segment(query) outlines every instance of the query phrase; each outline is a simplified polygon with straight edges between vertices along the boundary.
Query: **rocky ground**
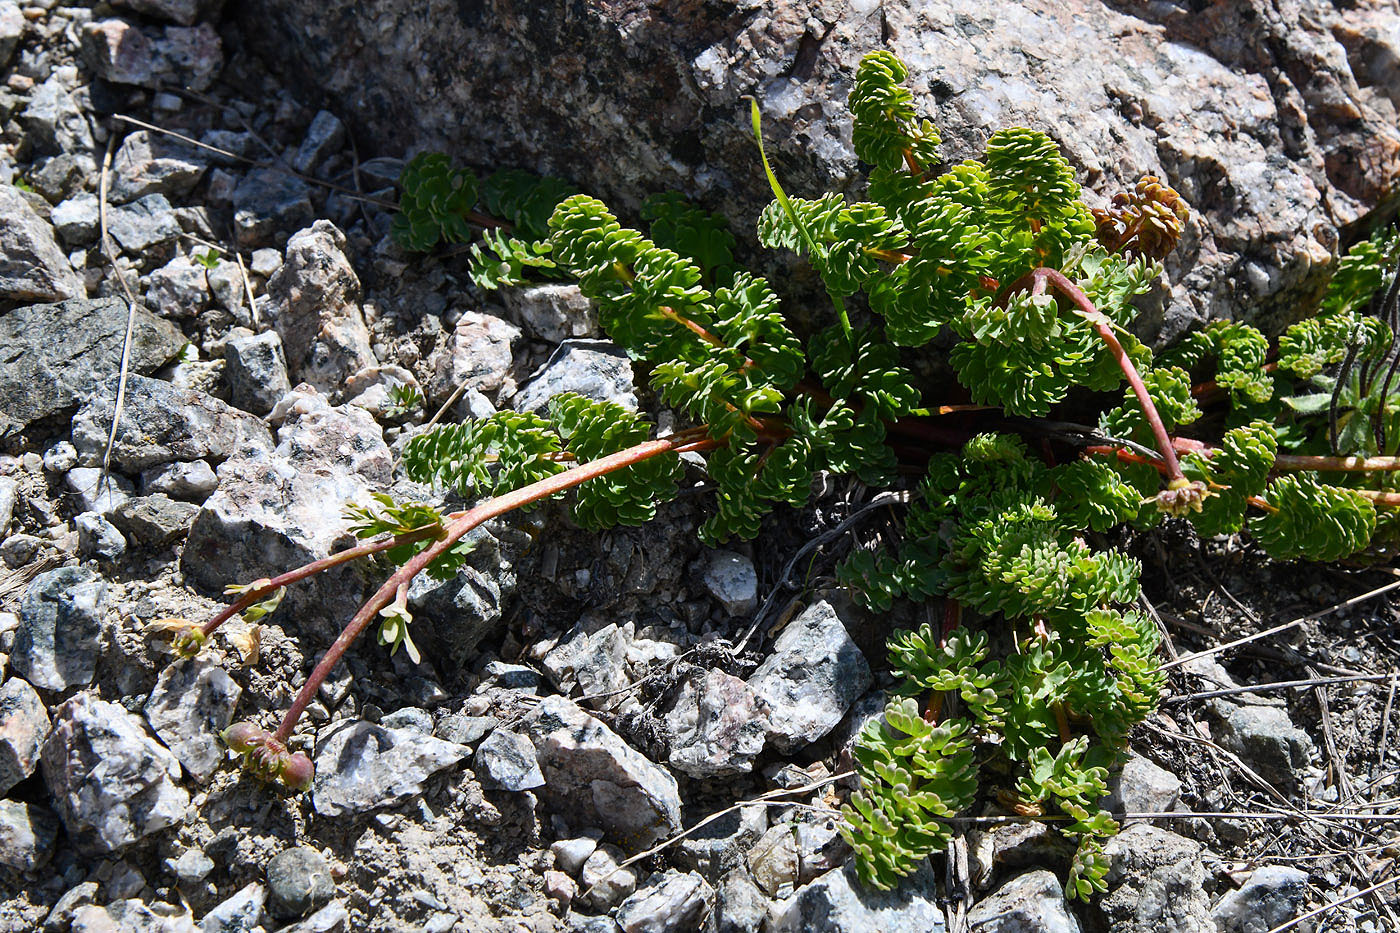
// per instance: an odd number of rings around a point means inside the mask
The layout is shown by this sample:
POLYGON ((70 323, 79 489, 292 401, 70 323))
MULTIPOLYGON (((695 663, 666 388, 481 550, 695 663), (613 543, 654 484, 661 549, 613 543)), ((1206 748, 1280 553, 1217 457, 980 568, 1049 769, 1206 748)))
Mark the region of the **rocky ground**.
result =
MULTIPOLYGON (((383 570, 346 568, 290 590, 278 612, 256 624, 229 624, 200 659, 177 661, 149 629, 162 618, 206 619, 223 590, 328 554, 348 541, 340 509, 377 491, 442 499, 403 480, 395 457, 407 435, 448 401, 448 418, 535 407, 564 389, 655 409, 623 354, 599 336, 577 291, 556 285, 483 296, 468 284, 461 255, 408 256, 387 237, 400 159, 360 152, 340 119, 281 85, 245 44, 246 28, 198 0, 131 0, 111 6, 0 3, 0 438, 0 931, 427 931, 934 930, 1260 933, 1395 874, 1393 679, 1400 657, 1396 604, 1382 593, 1229 652, 1176 666, 1169 701, 1140 734, 1109 805, 1137 816, 1113 843, 1109 893, 1085 907, 1062 898, 1065 852, 1044 825, 1007 822, 992 808, 964 826, 952 849, 891 895, 858 885, 836 826, 854 732, 883 706, 887 620, 859 613, 832 584, 831 568, 850 536, 801 550, 869 501, 869 491, 823 483, 806 512, 779 516, 755 544, 708 552, 695 539, 706 498, 685 494, 648 527, 585 535, 549 507, 487 528, 465 570, 448 583, 419 580, 410 594, 422 664, 366 640, 319 693, 297 737, 318 768, 311 793, 287 796, 232 769, 215 735, 235 717, 273 726, 298 683, 383 570), (117 402, 129 295, 139 299, 108 485, 98 483, 117 402), (1341 677, 1331 685, 1250 691, 1249 684, 1341 677), (393 391, 407 385, 424 399, 405 411, 393 391)), ((1199 542, 1168 533, 1119 543, 1144 559, 1148 594, 1181 657, 1340 603, 1392 580, 1389 571, 1273 566, 1236 542, 1199 542)), ((1327 912, 1318 930, 1398 930, 1393 887, 1327 912)))

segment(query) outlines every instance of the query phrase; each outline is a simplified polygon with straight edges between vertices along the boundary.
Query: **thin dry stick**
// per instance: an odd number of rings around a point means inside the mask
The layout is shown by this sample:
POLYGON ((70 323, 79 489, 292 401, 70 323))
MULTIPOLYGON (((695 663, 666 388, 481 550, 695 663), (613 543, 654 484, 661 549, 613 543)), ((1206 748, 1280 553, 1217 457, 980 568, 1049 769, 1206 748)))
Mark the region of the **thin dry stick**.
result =
POLYGON ((170 136, 195 147, 214 152, 222 156, 257 167, 274 170, 296 178, 306 183, 316 185, 341 194, 349 198, 392 210, 398 207, 396 203, 360 194, 350 188, 297 172, 275 162, 258 160, 216 147, 180 133, 122 114, 113 114, 114 119, 140 127, 140 128, 170 136))
POLYGON ((112 421, 102 460, 102 467, 94 494, 100 496, 109 479, 111 457, 125 401, 125 392, 127 383, 137 301, 116 258, 116 253, 109 235, 107 217, 109 180, 116 139, 115 133, 109 134, 99 177, 99 240, 102 252, 115 272, 119 286, 127 299, 128 311, 119 368, 118 383, 112 421))
POLYGON ((1163 703, 1168 704, 1178 704, 1193 700, 1201 700, 1250 693, 1361 682, 1377 683, 1389 681, 1393 684, 1397 674, 1377 674, 1340 677, 1319 677, 1297 680, 1259 684, 1186 694, 1168 698, 1163 703))
POLYGON ((239 266, 241 278, 249 305, 250 319, 255 333, 259 327, 259 322, 256 299, 253 292, 250 278, 245 264, 240 253, 234 251, 234 256, 239 266))
POLYGON ((1376 768, 1373 772, 1373 776, 1384 768, 1387 755, 1387 747, 1390 724, 1390 717, 1400 675, 1396 675, 1391 678, 1382 718, 1382 728, 1379 746, 1378 761, 1376 768))
POLYGON ((1330 902, 1271 929, 1266 933, 1284 933, 1313 918, 1352 901, 1371 894, 1400 880, 1400 873, 1367 888, 1330 902))
MULTIPOLYGON (((1242 645, 1268 637, 1325 616, 1342 609, 1350 607, 1396 589, 1400 587, 1400 579, 1334 605, 1272 628, 1244 637, 1214 648, 1184 656, 1159 666, 1158 671, 1165 671, 1199 659, 1216 655, 1242 645)), ((1378 568, 1399 576, 1400 572, 1389 568, 1378 568)))
POLYGON ((905 494, 887 491, 877 495, 835 526, 807 542, 785 565, 779 579, 758 611, 749 627, 731 652, 736 655, 742 652, 748 641, 764 620, 795 567, 803 557, 843 534, 862 517, 874 509, 902 500, 905 494))
MULTIPOLYGON (((748 806, 769 804, 778 798, 806 793, 855 775, 855 771, 845 771, 809 784, 789 789, 775 789, 751 799, 738 802, 724 809, 711 814, 689 828, 680 831, 649 849, 643 851, 617 864, 614 868, 583 892, 583 899, 599 884, 611 877, 614 873, 664 850, 724 816, 748 806)), ((796 805, 789 801, 779 801, 785 805, 796 805)))

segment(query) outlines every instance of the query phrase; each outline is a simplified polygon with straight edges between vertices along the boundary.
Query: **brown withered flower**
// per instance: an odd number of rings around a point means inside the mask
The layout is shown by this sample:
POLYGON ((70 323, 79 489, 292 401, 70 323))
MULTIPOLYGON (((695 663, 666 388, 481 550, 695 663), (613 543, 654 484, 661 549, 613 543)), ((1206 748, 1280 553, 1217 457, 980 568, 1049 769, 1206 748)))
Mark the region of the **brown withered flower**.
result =
POLYGON ((1183 232, 1191 211, 1180 194, 1153 176, 1144 176, 1131 192, 1121 192, 1113 197, 1109 208, 1092 210, 1096 225, 1096 236, 1105 249, 1134 257, 1142 256, 1154 260, 1160 260, 1175 247, 1183 232))

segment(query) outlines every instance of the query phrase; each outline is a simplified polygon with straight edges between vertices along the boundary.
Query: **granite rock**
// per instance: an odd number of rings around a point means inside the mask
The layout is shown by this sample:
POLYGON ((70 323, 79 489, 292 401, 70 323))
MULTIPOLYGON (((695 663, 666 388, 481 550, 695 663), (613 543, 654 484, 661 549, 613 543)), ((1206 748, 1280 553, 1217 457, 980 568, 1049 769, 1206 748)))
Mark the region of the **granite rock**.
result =
POLYGON ((38 763, 40 747, 49 730, 50 722, 44 703, 31 685, 19 677, 9 677, 0 688, 0 795, 8 793, 10 789, 33 773, 38 763))
POLYGON ((261 334, 233 337, 225 343, 226 378, 229 384, 231 403, 238 407, 255 414, 266 414, 292 388, 280 336, 273 330, 261 334))
POLYGON ((664 720, 670 747, 669 764, 693 777, 709 777, 744 773, 752 770, 754 758, 762 752, 769 727, 766 704, 747 682, 717 669, 698 671, 684 683, 674 706, 664 720))
MULTIPOLYGON (((82 277, 72 269, 66 257, 56 242, 52 225, 35 212, 19 190, 8 184, 0 184, 0 298, 24 302, 53 302, 82 297, 86 292, 82 277)), ((10 355, 0 349, 0 367, 10 355)), ((10 343, 0 343, 0 347, 11 348, 10 343)))
POLYGON ((757 697, 768 705, 769 740, 781 752, 790 753, 827 735, 839 724, 847 711, 874 681, 868 663, 849 635, 837 611, 825 600, 811 605, 785 627, 776 640, 772 652, 748 680, 757 697))
POLYGON ((123 204, 149 194, 159 194, 175 197, 187 195, 202 178, 206 168, 205 161, 193 147, 167 136, 141 130, 128 134, 112 159, 110 196, 110 204, 123 204))
POLYGON ((31 872, 43 867, 50 859, 55 849, 60 822, 51 811, 42 806, 16 800, 0 799, 0 864, 18 872, 31 872))
POLYGON ((493 398, 503 387, 513 390, 514 384, 510 375, 513 362, 513 346, 520 337, 520 329, 500 318, 476 312, 465 312, 457 322, 452 332, 428 360, 432 374, 427 385, 427 398, 433 405, 441 405, 461 384, 493 398))
POLYGON ((33 579, 26 590, 20 608, 20 620, 10 661, 11 669, 35 687, 56 691, 89 684, 96 671, 107 604, 108 589, 105 581, 93 571, 79 567, 64 567, 41 574, 33 579))
POLYGON ((694 872, 682 873, 672 870, 655 874, 619 905, 615 920, 625 933, 683 933, 703 927, 713 905, 714 891, 700 875, 694 872))
MULTIPOLYGON (((393 461, 380 428, 365 411, 351 406, 332 407, 310 387, 289 394, 275 414, 281 417, 277 447, 270 451, 256 448, 219 466, 219 487, 204 503, 191 528, 182 555, 182 568, 193 582, 216 591, 231 583, 244 583, 327 556, 348 538, 341 511, 349 503, 367 501, 371 491, 388 485, 393 461)), ((362 582, 353 568, 341 567, 318 575, 314 580, 288 590, 281 612, 295 616, 300 629, 328 637, 359 607, 362 582)))
MULTIPOLYGON (((25 427, 38 420, 68 413, 118 372, 127 316, 127 304, 117 298, 77 299, 56 304, 27 306, 0 316, 0 414, 25 427)), ((138 307, 135 318, 130 360, 132 374, 152 373, 175 357, 186 343, 184 336, 171 324, 138 307)))
POLYGON ((192 26, 142 27, 121 19, 110 18, 88 22, 81 27, 80 36, 83 59, 97 76, 112 83, 153 88, 164 86, 186 87, 199 92, 208 90, 222 69, 224 61, 221 39, 211 24, 203 23, 192 26))
MULTIPOLYGON (((123 412, 112 449, 113 466, 133 473, 170 462, 203 459, 217 463, 237 455, 268 451, 272 446, 271 434, 261 419, 196 390, 182 389, 169 382, 133 375, 128 378, 123 412)), ((99 462, 111 429, 116 393, 114 384, 101 387, 72 419, 73 444, 87 463, 99 462)))
POLYGON ((677 783, 668 772, 625 743, 617 734, 565 697, 546 697, 525 718, 522 727, 535 744, 539 763, 546 782, 540 793, 545 802, 571 817, 600 827, 619 844, 637 848, 647 847, 681 828, 681 804, 677 783))
POLYGON ((1306 872, 1290 866, 1267 865, 1255 869, 1239 888, 1224 895, 1212 909, 1211 914, 1223 933, 1266 933, 1297 918, 1306 908, 1309 890, 1309 879, 1306 872))
POLYGON ((139 719, 118 705, 81 693, 60 706, 54 716, 54 726, 44 744, 41 759, 44 777, 71 841, 83 852, 102 853, 119 850, 153 833, 184 821, 190 795, 176 783, 180 775, 180 763, 170 752, 148 735, 139 719))
POLYGON ((368 332, 360 306, 360 283, 345 253, 345 236, 330 222, 322 220, 289 238, 284 263, 267 283, 267 313, 281 339, 286 362, 293 379, 309 383, 327 394, 338 397, 346 380, 357 371, 376 364, 368 332))
POLYGON ((616 403, 630 409, 637 409, 637 404, 631 362, 625 353, 610 341, 570 339, 561 343, 549 360, 531 378, 514 400, 514 407, 519 411, 544 412, 553 396, 566 392, 573 392, 591 399, 616 403))
POLYGON ((311 799, 318 814, 329 817, 352 813, 361 813, 392 805, 422 792, 424 782, 438 772, 455 765, 470 755, 470 749, 406 729, 388 729, 363 721, 355 721, 338 728, 319 744, 314 757, 315 775, 311 799))
POLYGON ((1215 933, 1216 925, 1210 914, 1209 898, 1204 891, 1205 872, 1200 860, 1201 850, 1197 843, 1150 824, 1143 823, 1129 826, 1105 844, 1105 855, 1109 862, 1106 891, 1098 900, 1098 908, 1105 922, 1117 933, 1215 933))
POLYGON ((931 867, 924 864, 894 890, 886 892, 877 890, 858 880, 853 863, 834 869, 794 892, 792 896, 770 907, 767 929, 773 933, 806 933, 817 929, 828 933, 864 933, 869 930, 884 933, 943 933, 946 929, 936 883, 931 867))
POLYGON ((1010 881, 990 896, 978 902, 969 912, 967 918, 969 929, 978 933, 1081 933, 1080 923, 1067 906, 1062 885, 1053 872, 1042 869, 1023 874, 1010 881))
POLYGON ((219 734, 229 726, 242 691, 236 682, 221 668, 199 657, 178 659, 164 669, 144 705, 144 712, 151 727, 196 781, 205 782, 225 759, 225 749, 219 734))

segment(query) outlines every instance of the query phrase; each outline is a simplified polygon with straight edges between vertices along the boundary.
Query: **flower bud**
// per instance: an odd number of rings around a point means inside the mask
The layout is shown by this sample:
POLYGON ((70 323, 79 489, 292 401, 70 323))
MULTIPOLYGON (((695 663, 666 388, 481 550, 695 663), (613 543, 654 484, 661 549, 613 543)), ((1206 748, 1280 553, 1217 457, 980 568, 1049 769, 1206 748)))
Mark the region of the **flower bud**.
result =
POLYGON ((282 761, 280 773, 280 779, 283 784, 290 789, 298 792, 303 791, 310 787, 314 776, 314 766, 309 756, 301 752, 297 752, 286 756, 282 761))
POLYGON ((221 737, 225 745, 238 754, 246 754, 265 741, 268 734, 262 729, 250 722, 243 721, 232 724, 223 731, 221 737))

